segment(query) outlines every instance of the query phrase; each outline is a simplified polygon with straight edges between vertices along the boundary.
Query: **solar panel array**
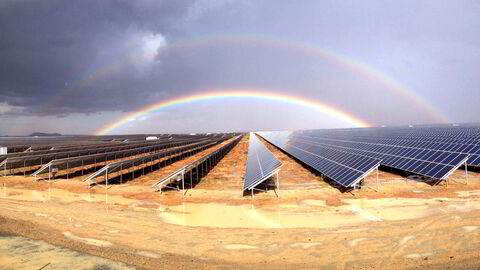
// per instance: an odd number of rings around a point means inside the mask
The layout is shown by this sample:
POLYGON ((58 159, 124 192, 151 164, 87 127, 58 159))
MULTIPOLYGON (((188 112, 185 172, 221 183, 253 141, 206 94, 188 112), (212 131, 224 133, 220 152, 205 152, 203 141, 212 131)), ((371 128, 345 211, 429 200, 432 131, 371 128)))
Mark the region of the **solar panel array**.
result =
POLYGON ((226 155, 232 150, 243 137, 243 133, 235 136, 232 140, 222 142, 222 146, 214 151, 198 159, 194 160, 182 167, 171 173, 152 185, 152 188, 158 191, 161 191, 162 187, 175 177, 181 174, 184 179, 187 174, 190 179, 190 187, 193 187, 193 176, 195 173, 195 180, 196 182, 200 181, 200 178, 207 174, 209 169, 216 165, 226 155))
POLYGON ((259 135, 289 154, 326 176, 343 187, 352 187, 380 165, 380 160, 355 153, 353 151, 337 149, 333 147, 305 142, 306 141, 291 136, 292 132, 261 132, 259 135))
POLYGON ((37 152, 21 153, 14 153, 10 155, 7 155, 7 158, 0 162, 0 168, 6 169, 8 170, 43 165, 54 160, 63 159, 67 159, 75 157, 83 157, 90 156, 99 162, 107 161, 110 156, 114 156, 117 157, 117 152, 120 156, 124 153, 128 152, 137 153, 153 151, 162 149, 167 145, 171 145, 173 146, 190 142, 192 140, 196 140, 198 141, 207 138, 207 136, 196 136, 195 138, 189 139, 175 139, 159 140, 151 142, 146 142, 130 144, 123 144, 107 147, 92 148, 85 146, 84 149, 80 149, 68 151, 46 151, 49 153, 43 154, 38 154, 37 152), (96 156, 92 155, 100 154, 96 156))
POLYGON ((327 146, 337 149, 346 150, 359 154, 368 155, 376 158, 381 159, 381 164, 387 166, 398 169, 437 179, 444 179, 455 169, 464 162, 465 162, 468 156, 465 154, 451 153, 425 149, 421 149, 401 147, 389 145, 382 145, 359 143, 334 139, 327 139, 310 136, 302 136, 296 135, 295 138, 309 144, 327 146))
POLYGON ((340 139, 353 142, 377 144, 380 145, 393 145, 403 147, 432 150, 470 155, 466 163, 470 166, 480 167, 480 130, 474 129, 470 127, 466 129, 458 127, 456 128, 377 128, 359 129, 333 130, 328 130, 306 131, 309 133, 314 133, 324 138, 335 139, 340 139))
POLYGON ((168 143, 164 143, 143 147, 119 151, 96 154, 52 160, 33 173, 32 177, 42 173, 48 172, 48 166, 50 166, 57 171, 68 170, 76 168, 82 168, 85 166, 112 161, 119 159, 124 159, 128 157, 133 157, 139 155, 149 154, 147 156, 153 155, 150 153, 156 153, 165 149, 175 148, 177 150, 183 146, 190 145, 206 140, 196 139, 198 140, 180 141, 174 140, 168 143))
MULTIPOLYGON (((480 126, 471 125, 461 127, 443 126, 372 128, 338 129, 311 130, 287 132, 266 132, 261 134, 278 147, 323 173, 327 170, 313 163, 308 164, 295 148, 309 149, 313 153, 325 153, 329 151, 342 151, 357 155, 366 156, 380 160, 380 164, 389 167, 436 179, 445 179, 466 162, 470 166, 480 166, 480 126)), ((332 180, 341 183, 347 172, 345 169, 344 174, 332 180)))
POLYGON ((228 136, 224 136, 220 137, 215 137, 210 139, 195 143, 190 144, 173 149, 167 149, 162 151, 156 152, 146 156, 142 156, 137 158, 124 160, 108 164, 101 169, 97 171, 97 173, 91 175, 83 181, 86 181, 90 184, 96 183, 95 178, 102 176, 108 173, 120 172, 121 171, 153 162, 169 156, 186 153, 185 152, 194 150, 195 153, 199 152, 221 143, 229 138, 228 136))
MULTIPOLYGON (((137 135, 122 135, 100 136, 81 135, 71 136, 58 136, 34 137, 30 136, 26 137, 0 137, 0 146, 6 146, 8 149, 8 153, 15 153, 27 151, 42 151, 47 150, 73 147, 78 146, 92 145, 109 143, 114 144, 126 141, 145 141, 146 136, 152 136, 150 135, 135 134, 137 135)), ((152 135, 161 138, 166 138, 166 135, 152 135)), ((185 136, 184 134, 179 136, 185 136)))
POLYGON ((244 191, 247 190, 252 189, 259 184, 267 179, 275 173, 279 168, 282 164, 266 147, 255 135, 251 132, 249 140, 248 157, 247 167, 244 178, 244 191))

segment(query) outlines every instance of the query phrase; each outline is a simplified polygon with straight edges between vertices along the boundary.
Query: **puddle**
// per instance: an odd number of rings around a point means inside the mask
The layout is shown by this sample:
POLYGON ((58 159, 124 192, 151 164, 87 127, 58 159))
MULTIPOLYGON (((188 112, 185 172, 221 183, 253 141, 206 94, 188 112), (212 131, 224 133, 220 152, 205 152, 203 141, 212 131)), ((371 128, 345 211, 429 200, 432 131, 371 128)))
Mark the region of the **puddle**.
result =
POLYGON ((185 203, 174 206, 157 208, 158 215, 164 222, 177 225, 225 228, 334 228, 368 222, 394 221, 421 218, 441 213, 447 213, 457 211, 470 211, 480 209, 480 201, 471 199, 467 200, 462 199, 440 198, 425 199, 419 198, 384 198, 382 199, 346 199, 342 201, 346 204, 337 207, 331 206, 324 206, 325 201, 317 200, 305 200, 300 202, 297 207, 292 207, 292 204, 282 204, 265 207, 256 207, 252 205, 229 205, 213 203, 185 203))
POLYGON ((390 221, 412 219, 420 218, 436 214, 441 211, 445 212, 452 211, 465 211, 480 210, 480 201, 476 200, 470 200, 446 198, 434 198, 430 199, 414 198, 384 198, 380 199, 348 199, 343 201, 349 204, 339 207, 345 209, 351 208, 353 212, 363 216, 367 219, 374 221, 378 219, 390 221))
POLYGON ((61 189, 50 188, 44 191, 29 190, 25 189, 8 188, 8 192, 6 194, 6 199, 23 201, 42 202, 55 201, 68 203, 81 201, 94 202, 103 202, 111 204, 117 204, 128 205, 134 203, 138 203, 138 200, 128 199, 120 196, 105 194, 76 193, 61 189))
MULTIPOLYGON (((342 226, 358 225, 362 223, 403 220, 421 218, 437 214, 453 213, 458 210, 464 212, 480 209, 480 200, 471 197, 472 191, 465 193, 459 193, 459 196, 466 196, 466 198, 404 198, 360 199, 344 199, 341 206, 327 206, 324 200, 307 200, 299 201, 298 204, 290 203, 257 207, 252 205, 230 205, 215 203, 185 203, 174 206, 163 206, 157 203, 128 199, 117 195, 81 193, 75 193, 60 189, 50 188, 44 191, 40 191, 12 188, 8 188, 7 200, 15 200, 45 203, 51 201, 68 203, 83 201, 127 205, 135 211, 152 211, 156 208, 159 218, 164 222, 176 225, 224 228, 330 228, 342 230, 342 226)), ((36 216, 40 218, 53 218, 38 212, 36 216)), ((81 227, 85 225, 77 222, 72 226, 81 227)))
POLYGON ((197 226, 227 228, 325 228, 336 227, 348 224, 352 224, 364 221, 362 218, 349 214, 345 214, 325 212, 312 212, 307 209, 303 211, 299 208, 295 209, 286 209, 280 205, 275 207, 270 207, 267 209, 254 207, 253 205, 230 205, 210 203, 211 204, 203 204, 185 203, 180 205, 163 208, 158 208, 158 215, 163 221, 171 224, 187 226, 197 226))
POLYGON ((21 270, 28 269, 40 269, 44 266, 44 269, 89 269, 135 269, 124 264, 110 260, 73 251, 69 249, 52 245, 42 241, 37 241, 22 237, 12 236, 14 237, 0 237, 0 269, 17 269, 21 270))

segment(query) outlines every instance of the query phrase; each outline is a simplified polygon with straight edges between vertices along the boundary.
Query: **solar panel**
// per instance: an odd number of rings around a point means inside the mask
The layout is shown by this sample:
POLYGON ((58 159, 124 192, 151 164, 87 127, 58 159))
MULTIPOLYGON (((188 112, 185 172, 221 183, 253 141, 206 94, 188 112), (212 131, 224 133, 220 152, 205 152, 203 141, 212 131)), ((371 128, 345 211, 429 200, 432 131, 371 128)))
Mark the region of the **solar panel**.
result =
POLYGON ((393 145, 388 145, 380 143, 370 143, 360 142, 344 139, 337 139, 321 137, 321 135, 313 134, 305 135, 301 132, 295 132, 291 137, 304 143, 329 147, 340 150, 350 151, 357 154, 366 155, 383 160, 381 164, 385 166, 407 171, 418 174, 437 179, 445 179, 456 169, 466 162, 469 156, 468 154, 450 152, 393 145))
POLYGON ((427 149, 434 150, 457 153, 461 153, 470 155, 469 159, 467 160, 467 164, 471 166, 480 166, 480 145, 470 144, 450 143, 427 141, 423 141, 419 138, 387 138, 384 136, 375 137, 353 136, 342 136, 341 134, 337 134, 334 136, 325 136, 328 138, 340 138, 345 139, 350 141, 368 143, 391 145, 400 146, 411 148, 427 149))
POLYGON ((267 179, 278 171, 282 164, 266 147, 256 136, 255 134, 251 133, 250 134, 248 152, 248 158, 247 167, 244 179, 244 190, 252 190, 253 188, 267 179))
POLYGON ((267 140, 281 149, 329 178, 344 187, 352 187, 380 165, 381 160, 362 155, 329 147, 307 143, 301 140, 293 138, 289 132, 263 132, 259 135, 267 140))

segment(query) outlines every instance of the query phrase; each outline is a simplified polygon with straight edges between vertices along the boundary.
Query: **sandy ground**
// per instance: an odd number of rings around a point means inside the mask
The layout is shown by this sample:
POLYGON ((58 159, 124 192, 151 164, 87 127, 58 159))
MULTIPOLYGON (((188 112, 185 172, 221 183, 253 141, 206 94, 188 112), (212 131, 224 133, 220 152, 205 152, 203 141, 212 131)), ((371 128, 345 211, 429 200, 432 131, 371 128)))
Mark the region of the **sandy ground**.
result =
POLYGON ((464 171, 460 169, 452 176, 448 186, 443 183, 435 186, 388 172, 379 171, 380 185, 376 192, 376 175, 366 180, 368 187, 352 192, 342 193, 277 149, 269 147, 284 164, 279 176, 281 183, 278 199, 273 191, 256 193, 253 199, 242 194, 243 176, 248 142, 245 137, 235 148, 192 189, 182 192, 170 191, 160 194, 149 189, 152 182, 192 159, 199 157, 214 149, 210 149, 120 185, 111 185, 109 189, 98 187, 90 189, 79 179, 63 180, 51 183, 43 181, 33 182, 31 177, 11 176, 0 178, 0 205, 0 269, 38 269, 48 263, 47 269, 61 269, 69 265, 93 269, 107 266, 112 269, 133 268, 164 269, 290 269, 294 268, 307 269, 479 269, 480 262, 480 173, 469 172, 468 186, 465 182, 464 171))

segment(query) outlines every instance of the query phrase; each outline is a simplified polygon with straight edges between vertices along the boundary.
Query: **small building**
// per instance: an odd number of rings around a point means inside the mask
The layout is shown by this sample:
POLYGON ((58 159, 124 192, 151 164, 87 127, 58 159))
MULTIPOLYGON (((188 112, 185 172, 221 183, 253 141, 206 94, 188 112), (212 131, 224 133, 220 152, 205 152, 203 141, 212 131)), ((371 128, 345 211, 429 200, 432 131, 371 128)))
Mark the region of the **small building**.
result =
POLYGON ((7 153, 7 147, 1 146, 0 147, 0 155, 6 155, 7 153))
POLYGON ((146 137, 147 142, 148 141, 153 140, 158 140, 158 137, 154 136, 150 136, 146 137))

